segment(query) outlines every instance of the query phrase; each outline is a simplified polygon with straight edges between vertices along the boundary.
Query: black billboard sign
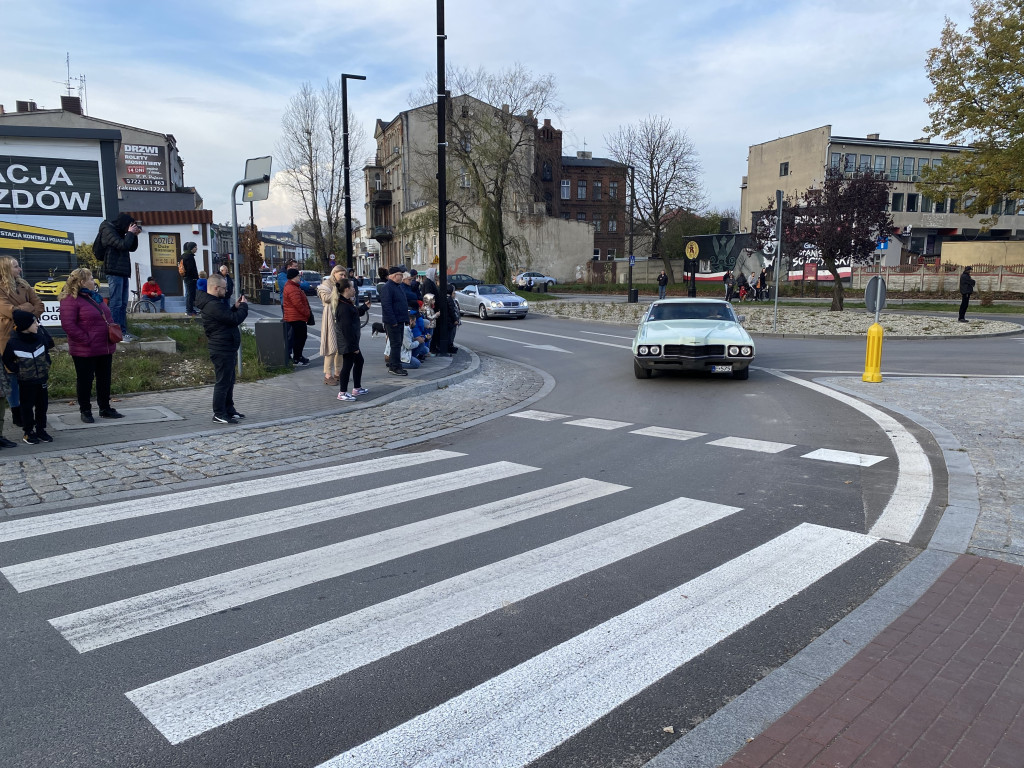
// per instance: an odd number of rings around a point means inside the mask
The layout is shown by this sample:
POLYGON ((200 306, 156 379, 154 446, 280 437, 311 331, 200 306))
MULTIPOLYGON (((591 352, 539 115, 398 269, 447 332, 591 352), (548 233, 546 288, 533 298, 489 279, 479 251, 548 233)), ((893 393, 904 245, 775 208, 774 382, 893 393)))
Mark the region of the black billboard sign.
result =
POLYGON ((53 158, 22 157, 0 154, 0 215, 5 213, 21 215, 102 217, 99 164, 95 161, 53 158))

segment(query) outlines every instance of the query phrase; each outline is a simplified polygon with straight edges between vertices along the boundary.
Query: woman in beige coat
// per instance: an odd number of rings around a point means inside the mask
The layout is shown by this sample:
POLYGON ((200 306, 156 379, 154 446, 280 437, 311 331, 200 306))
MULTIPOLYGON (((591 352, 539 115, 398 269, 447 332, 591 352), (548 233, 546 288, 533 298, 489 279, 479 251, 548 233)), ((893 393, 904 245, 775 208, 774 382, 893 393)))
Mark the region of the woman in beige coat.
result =
POLYGON ((324 384, 337 386, 339 382, 338 374, 341 368, 342 357, 338 352, 335 328, 335 316, 340 295, 338 288, 338 281, 344 279, 346 274, 346 268, 340 265, 333 268, 328 278, 317 287, 317 293, 323 305, 322 317, 320 327, 320 344, 319 353, 323 356, 324 376, 324 384))

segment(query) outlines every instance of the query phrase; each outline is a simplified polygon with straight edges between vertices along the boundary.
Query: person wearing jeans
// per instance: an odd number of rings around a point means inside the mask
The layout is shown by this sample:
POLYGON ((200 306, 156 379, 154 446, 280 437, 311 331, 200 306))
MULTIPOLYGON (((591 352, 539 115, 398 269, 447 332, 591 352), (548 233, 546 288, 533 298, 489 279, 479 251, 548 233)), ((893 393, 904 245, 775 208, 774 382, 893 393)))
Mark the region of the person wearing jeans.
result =
POLYGON ((103 250, 104 269, 109 289, 109 307, 114 321, 120 326, 124 341, 131 341, 127 328, 127 307, 129 295, 129 278, 131 274, 131 253, 138 249, 138 235, 142 230, 136 221, 127 214, 121 213, 112 221, 105 221, 101 224, 97 239, 103 250))
POLYGON ((657 282, 659 294, 659 300, 665 299, 668 281, 667 275, 663 269, 657 278, 657 282))

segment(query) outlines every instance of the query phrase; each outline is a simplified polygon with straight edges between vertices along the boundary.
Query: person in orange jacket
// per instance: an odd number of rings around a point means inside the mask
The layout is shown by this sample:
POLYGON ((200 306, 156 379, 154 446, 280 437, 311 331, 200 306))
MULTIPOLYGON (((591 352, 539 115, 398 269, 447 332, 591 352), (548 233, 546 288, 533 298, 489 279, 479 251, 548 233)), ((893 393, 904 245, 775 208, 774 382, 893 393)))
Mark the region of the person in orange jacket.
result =
POLYGON ((165 312, 165 297, 159 285, 151 275, 143 285, 141 291, 143 299, 159 305, 159 312, 165 312))
POLYGON ((295 365, 304 366, 309 365, 309 360, 302 354, 306 342, 308 325, 313 324, 313 314, 307 298, 300 285, 300 273, 298 269, 292 268, 286 272, 286 279, 282 292, 282 302, 283 318, 286 328, 286 355, 291 352, 292 360, 295 365))

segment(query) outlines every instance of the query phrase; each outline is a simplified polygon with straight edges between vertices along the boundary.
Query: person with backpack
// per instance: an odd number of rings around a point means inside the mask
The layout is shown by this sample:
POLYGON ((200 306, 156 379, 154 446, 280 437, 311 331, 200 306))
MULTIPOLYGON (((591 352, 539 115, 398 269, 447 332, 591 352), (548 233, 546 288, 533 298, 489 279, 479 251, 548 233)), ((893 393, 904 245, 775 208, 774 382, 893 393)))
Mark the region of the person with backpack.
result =
POLYGON ((109 307, 114 320, 120 327, 122 334, 122 341, 129 342, 134 340, 127 330, 127 309, 129 294, 129 278, 131 274, 131 253, 138 249, 138 236, 142 230, 138 223, 126 213, 121 213, 112 221, 104 221, 100 226, 93 248, 96 259, 102 259, 109 289, 109 307))
POLYGON ((195 242, 190 241, 185 243, 178 264, 178 271, 183 280, 185 291, 186 314, 190 316, 199 316, 195 306, 197 283, 200 277, 196 262, 195 256, 198 246, 195 242))

